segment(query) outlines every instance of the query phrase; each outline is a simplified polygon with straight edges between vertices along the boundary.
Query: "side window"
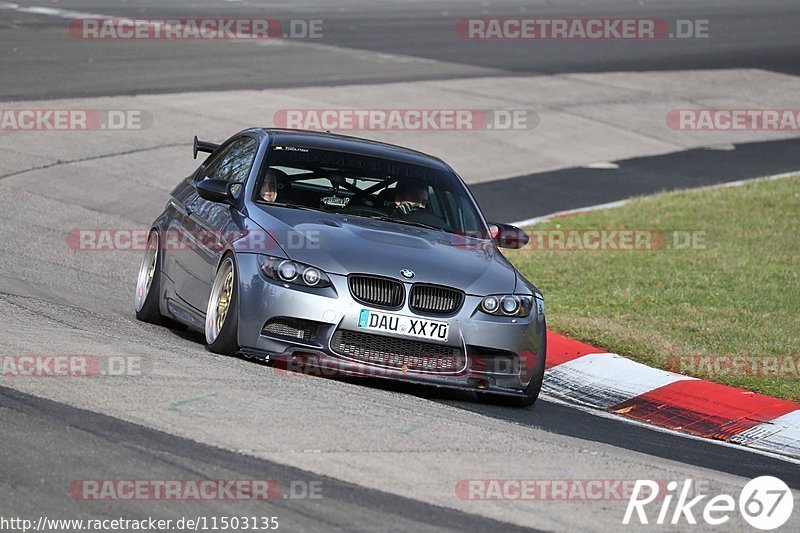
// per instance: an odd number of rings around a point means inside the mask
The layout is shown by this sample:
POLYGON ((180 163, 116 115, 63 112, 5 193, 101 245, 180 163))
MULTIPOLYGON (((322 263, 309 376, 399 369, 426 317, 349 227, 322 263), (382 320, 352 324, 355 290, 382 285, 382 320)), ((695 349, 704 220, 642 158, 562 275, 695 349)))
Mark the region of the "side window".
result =
POLYGON ((480 227, 479 221, 475 216, 466 197, 454 195, 451 191, 444 191, 443 198, 443 205, 447 214, 444 218, 455 229, 459 231, 464 231, 468 228, 476 228, 480 227))
POLYGON ((212 166, 206 175, 206 179, 218 179, 240 184, 246 180, 250 172, 258 147, 258 142, 254 139, 248 137, 244 137, 235 141, 222 153, 220 158, 212 166))
POLYGON ((430 207, 432 214, 445 221, 450 222, 447 218, 446 214, 442 212, 442 210, 436 189, 430 186, 428 187, 429 195, 429 199, 428 204, 430 207))

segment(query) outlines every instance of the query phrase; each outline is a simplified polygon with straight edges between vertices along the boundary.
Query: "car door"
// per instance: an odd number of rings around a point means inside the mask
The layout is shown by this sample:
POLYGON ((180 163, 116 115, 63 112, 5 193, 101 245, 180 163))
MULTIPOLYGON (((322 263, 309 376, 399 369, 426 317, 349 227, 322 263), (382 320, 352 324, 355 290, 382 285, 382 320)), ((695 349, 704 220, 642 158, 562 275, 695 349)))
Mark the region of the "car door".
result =
MULTIPOLYGON (((188 245, 182 256, 182 270, 184 275, 180 282, 176 281, 176 291, 179 297, 200 312, 205 313, 216 267, 224 251, 227 241, 237 230, 232 214, 233 207, 227 204, 209 201, 200 197, 195 190, 186 201, 186 212, 182 225, 184 240, 188 245)), ((235 196, 243 194, 244 184, 250 173, 258 147, 258 140, 249 136, 242 136, 230 142, 198 177, 198 181, 205 179, 223 180, 239 186, 231 188, 235 196)))

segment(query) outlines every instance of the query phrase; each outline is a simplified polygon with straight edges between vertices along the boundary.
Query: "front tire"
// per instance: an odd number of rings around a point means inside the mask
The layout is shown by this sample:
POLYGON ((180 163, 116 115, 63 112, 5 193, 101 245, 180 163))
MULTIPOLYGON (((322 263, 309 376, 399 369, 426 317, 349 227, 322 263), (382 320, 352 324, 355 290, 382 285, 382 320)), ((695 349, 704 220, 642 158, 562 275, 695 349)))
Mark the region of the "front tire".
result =
POLYGON ((211 291, 207 308, 205 324, 205 333, 208 349, 215 353, 226 355, 235 355, 239 348, 238 343, 238 276, 235 262, 232 254, 227 254, 223 259, 218 268, 211 291))
POLYGON ((160 238, 158 231, 153 228, 148 237, 147 248, 141 263, 137 280, 135 299, 135 306, 136 316, 138 320, 159 325, 165 325, 165 319, 160 311, 160 256, 159 252, 160 238))

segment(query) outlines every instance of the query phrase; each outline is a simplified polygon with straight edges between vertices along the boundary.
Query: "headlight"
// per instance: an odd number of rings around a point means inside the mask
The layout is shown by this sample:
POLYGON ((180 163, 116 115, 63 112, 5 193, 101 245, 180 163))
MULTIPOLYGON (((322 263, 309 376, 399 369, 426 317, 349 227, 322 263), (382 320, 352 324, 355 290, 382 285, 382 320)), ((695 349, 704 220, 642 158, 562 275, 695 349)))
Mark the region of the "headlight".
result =
POLYGON ((499 306, 499 299, 494 296, 489 296, 484 299, 481 306, 482 310, 490 314, 494 314, 498 310, 499 306))
POLYGON ((492 295, 484 298, 480 305, 480 310, 485 313, 496 316, 526 317, 530 314, 533 304, 533 297, 528 295, 492 295))
POLYGON ((501 308, 504 314, 509 315, 515 315, 520 307, 520 302, 518 298, 514 296, 504 296, 501 301, 501 308))
POLYGON ((312 266, 286 259, 260 255, 258 258, 259 267, 263 274, 268 277, 275 280, 302 286, 315 287, 327 287, 331 285, 330 280, 326 274, 320 270, 312 266))
POLYGON ((304 270, 302 277, 305 284, 309 286, 317 286, 321 279, 321 275, 320 271, 312 267, 310 267, 304 270))
POLYGON ((277 270, 279 278, 284 281, 290 282, 294 280, 297 276, 298 270, 297 266, 292 261, 286 260, 280 263, 277 270))

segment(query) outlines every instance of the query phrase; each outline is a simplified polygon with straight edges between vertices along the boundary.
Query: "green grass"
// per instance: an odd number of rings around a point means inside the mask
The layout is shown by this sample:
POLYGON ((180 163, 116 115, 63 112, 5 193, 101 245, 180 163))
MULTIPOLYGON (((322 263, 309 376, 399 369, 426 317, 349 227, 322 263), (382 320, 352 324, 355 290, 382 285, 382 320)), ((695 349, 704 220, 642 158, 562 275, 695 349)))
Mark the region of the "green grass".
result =
MULTIPOLYGON (((800 176, 780 180, 758 182, 735 188, 675 192, 637 199, 621 207, 571 216, 537 225, 528 230, 617 229, 658 229, 665 237, 665 246, 659 250, 635 251, 606 250, 602 251, 522 250, 506 254, 545 295, 549 329, 655 367, 676 370, 674 357, 705 356, 792 356, 796 362, 800 356, 800 176), (672 245, 673 231, 704 232, 705 246, 699 249, 675 249, 672 245)), ((800 370, 788 366, 771 373, 702 371, 702 366, 694 371, 681 370, 699 377, 787 399, 800 400, 800 370)))

